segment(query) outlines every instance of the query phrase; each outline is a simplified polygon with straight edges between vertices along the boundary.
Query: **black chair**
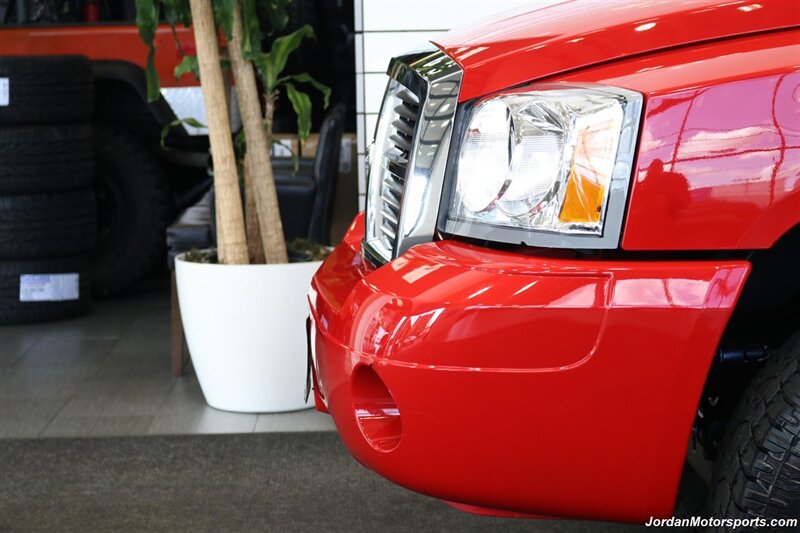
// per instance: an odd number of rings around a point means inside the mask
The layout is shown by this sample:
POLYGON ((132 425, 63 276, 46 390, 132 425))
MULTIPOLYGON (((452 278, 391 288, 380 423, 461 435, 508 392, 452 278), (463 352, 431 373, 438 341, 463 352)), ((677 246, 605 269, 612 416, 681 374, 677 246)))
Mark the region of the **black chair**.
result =
POLYGON ((312 178, 299 176, 288 178, 275 175, 275 182, 284 236, 287 242, 299 238, 306 238, 309 232, 317 188, 317 184, 312 178))
POLYGON ((321 126, 317 150, 313 160, 301 159, 299 169, 294 173, 293 164, 290 160, 273 160, 273 172, 275 177, 285 234, 288 241, 300 236, 322 244, 331 244, 330 232, 336 186, 338 179, 338 170, 341 141, 344 125, 345 106, 337 103, 327 114, 321 126), (307 218, 305 212, 297 207, 298 199, 290 204, 289 195, 293 185, 307 191, 309 179, 315 183, 314 200, 307 218), (286 188, 286 198, 282 199, 281 188, 286 188), (306 221, 308 225, 306 231, 302 231, 306 221))

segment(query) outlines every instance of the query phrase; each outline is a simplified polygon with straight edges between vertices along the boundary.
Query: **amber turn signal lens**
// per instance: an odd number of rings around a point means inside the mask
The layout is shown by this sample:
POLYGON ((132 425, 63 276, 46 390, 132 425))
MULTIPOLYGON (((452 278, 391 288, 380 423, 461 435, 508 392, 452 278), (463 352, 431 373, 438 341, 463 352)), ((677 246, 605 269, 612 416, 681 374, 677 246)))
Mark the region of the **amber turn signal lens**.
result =
POLYGON ((559 220, 564 223, 599 223, 605 194, 605 187, 578 174, 573 167, 569 175, 559 220))

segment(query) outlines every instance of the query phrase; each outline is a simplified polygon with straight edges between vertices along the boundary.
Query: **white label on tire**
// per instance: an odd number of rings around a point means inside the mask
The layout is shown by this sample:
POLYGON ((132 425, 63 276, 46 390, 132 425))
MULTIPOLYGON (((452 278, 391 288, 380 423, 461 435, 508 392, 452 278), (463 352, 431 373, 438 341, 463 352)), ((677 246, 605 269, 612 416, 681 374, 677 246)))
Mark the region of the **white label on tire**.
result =
POLYGON ((20 276, 20 302, 38 302, 79 300, 79 273, 65 273, 63 274, 24 274, 20 276))
POLYGON ((9 88, 9 78, 0 78, 0 106, 8 106, 10 101, 9 88))

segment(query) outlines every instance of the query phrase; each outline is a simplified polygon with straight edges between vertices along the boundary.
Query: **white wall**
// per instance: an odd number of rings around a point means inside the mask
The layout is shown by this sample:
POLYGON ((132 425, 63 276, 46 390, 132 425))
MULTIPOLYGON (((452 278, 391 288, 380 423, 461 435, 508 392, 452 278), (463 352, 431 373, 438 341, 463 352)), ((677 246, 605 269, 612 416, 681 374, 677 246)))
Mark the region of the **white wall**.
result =
POLYGON ((364 159, 367 145, 372 141, 376 122, 387 80, 386 71, 389 61, 393 57, 426 45, 430 47, 429 41, 441 32, 529 2, 519 0, 355 0, 357 116, 359 186, 359 207, 363 210, 366 185, 364 159))

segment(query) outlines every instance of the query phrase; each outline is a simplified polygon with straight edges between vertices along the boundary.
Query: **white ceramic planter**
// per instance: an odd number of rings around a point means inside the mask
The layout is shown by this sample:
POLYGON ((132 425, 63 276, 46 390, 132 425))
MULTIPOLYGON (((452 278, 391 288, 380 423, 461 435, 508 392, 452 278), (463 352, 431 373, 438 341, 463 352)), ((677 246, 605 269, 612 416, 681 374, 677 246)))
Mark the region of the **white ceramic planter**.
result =
POLYGON ((307 354, 305 320, 308 315, 307 293, 310 281, 321 262, 298 263, 275 265, 227 265, 192 263, 180 256, 175 260, 179 302, 189 351, 201 388, 209 405, 222 410, 242 412, 277 412, 304 409, 313 405, 313 397, 304 402, 307 354))

